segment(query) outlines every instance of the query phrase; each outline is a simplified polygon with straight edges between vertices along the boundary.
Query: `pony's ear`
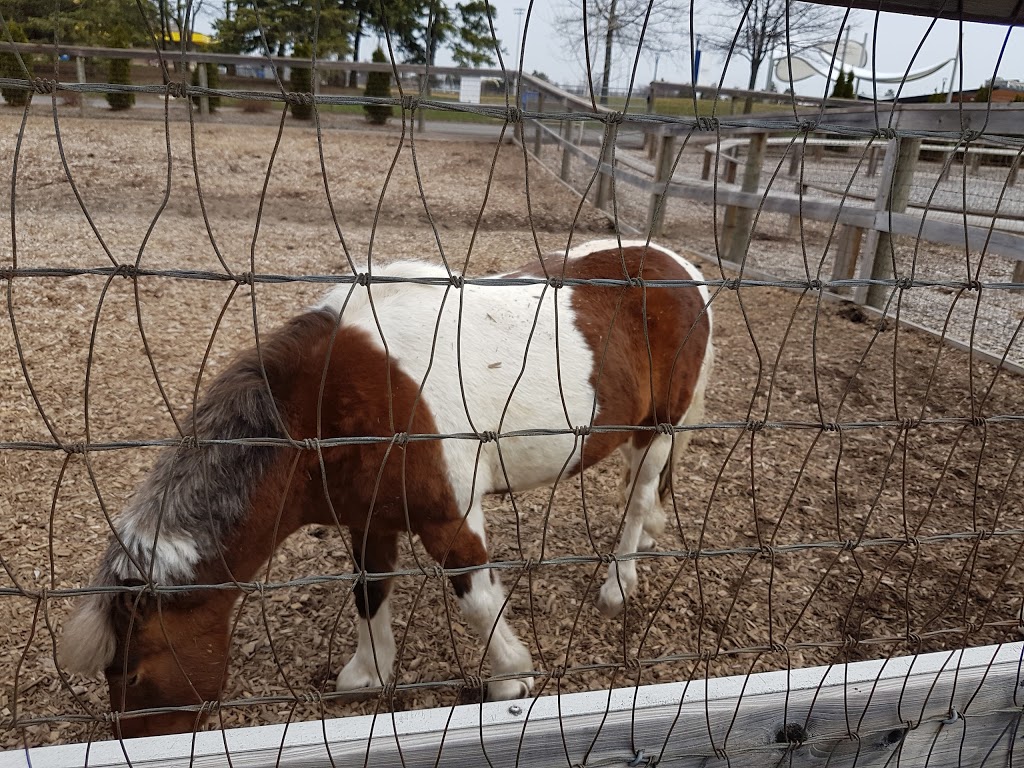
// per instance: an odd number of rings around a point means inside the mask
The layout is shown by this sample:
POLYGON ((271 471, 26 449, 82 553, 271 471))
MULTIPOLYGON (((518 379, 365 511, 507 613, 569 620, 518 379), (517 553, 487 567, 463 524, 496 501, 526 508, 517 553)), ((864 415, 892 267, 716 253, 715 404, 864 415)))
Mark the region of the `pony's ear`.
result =
MULTIPOLYGON (((152 602, 149 592, 129 591, 121 591, 114 596, 114 610, 125 619, 129 619, 133 617, 136 624, 145 620, 150 610, 152 602)), ((129 588, 133 588, 145 586, 147 582, 132 578, 121 579, 119 586, 129 588)))
POLYGON ((66 672, 92 676, 102 671, 112 662, 116 648, 116 639, 112 619, 110 594, 93 594, 81 598, 65 625, 57 648, 57 661, 66 672))

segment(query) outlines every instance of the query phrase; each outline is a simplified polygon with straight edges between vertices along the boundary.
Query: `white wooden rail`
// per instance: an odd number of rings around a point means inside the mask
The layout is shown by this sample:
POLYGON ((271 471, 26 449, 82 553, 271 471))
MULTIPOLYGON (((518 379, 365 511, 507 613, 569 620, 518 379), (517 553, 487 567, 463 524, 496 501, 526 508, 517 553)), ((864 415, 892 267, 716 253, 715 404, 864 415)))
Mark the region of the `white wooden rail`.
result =
POLYGON ((1012 768, 1024 748, 1021 724, 1024 702, 1024 644, 1018 643, 848 664, 558 696, 421 711, 412 711, 204 733, 40 748, 0 753, 0 768, 37 768, 215 766, 254 767, 403 766, 411 768, 554 766, 679 766, 683 768, 789 766, 937 768, 1012 768))

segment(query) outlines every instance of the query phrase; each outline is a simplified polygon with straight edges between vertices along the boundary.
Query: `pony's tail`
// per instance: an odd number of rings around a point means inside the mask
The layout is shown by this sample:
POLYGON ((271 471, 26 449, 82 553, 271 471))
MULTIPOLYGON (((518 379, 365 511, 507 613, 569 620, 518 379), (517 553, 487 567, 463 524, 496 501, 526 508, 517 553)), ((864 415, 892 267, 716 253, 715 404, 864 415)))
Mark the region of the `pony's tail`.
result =
POLYGON ((80 598, 72 614, 65 624, 57 649, 57 661, 66 672, 91 676, 100 672, 112 663, 117 643, 112 622, 112 602, 110 594, 91 594, 80 598))

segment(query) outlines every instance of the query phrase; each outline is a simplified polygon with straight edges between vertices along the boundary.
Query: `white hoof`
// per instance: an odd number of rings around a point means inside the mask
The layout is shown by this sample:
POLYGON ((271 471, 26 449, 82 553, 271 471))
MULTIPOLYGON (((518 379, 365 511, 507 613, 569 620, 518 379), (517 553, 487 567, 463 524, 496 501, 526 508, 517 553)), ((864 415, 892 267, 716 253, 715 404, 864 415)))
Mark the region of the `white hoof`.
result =
POLYGON ((638 545, 638 551, 643 552, 650 552, 656 550, 656 542, 654 538, 645 531, 641 536, 638 545))
POLYGON ((379 674, 371 659, 369 665, 357 655, 348 662, 339 674, 336 681, 336 692, 351 692, 384 685, 391 680, 391 669, 381 669, 379 674))
POLYGON ((487 693, 486 697, 488 701, 499 701, 525 698, 530 697, 534 682, 534 678, 530 677, 510 680, 495 681, 487 684, 487 693))

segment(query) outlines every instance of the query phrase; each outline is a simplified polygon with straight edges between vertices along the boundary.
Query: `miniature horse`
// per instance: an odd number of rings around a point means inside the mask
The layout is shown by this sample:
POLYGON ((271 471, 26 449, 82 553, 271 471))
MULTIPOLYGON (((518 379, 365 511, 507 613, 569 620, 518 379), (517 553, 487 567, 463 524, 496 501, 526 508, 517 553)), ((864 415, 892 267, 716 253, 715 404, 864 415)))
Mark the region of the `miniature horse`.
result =
MULTIPOLYGON (((396 565, 398 536, 412 531, 439 565, 453 569, 479 567, 449 576, 463 616, 488 646, 492 675, 488 699, 528 696, 533 684, 531 655, 501 616, 505 595, 488 557, 481 499, 485 493, 516 492, 555 482, 622 450, 628 466, 624 482, 626 510, 616 554, 627 555, 650 546, 666 522, 662 499, 669 499, 673 455, 687 444, 689 432, 654 427, 699 423, 713 356, 708 291, 704 285, 648 286, 647 281, 703 281, 700 271, 670 250, 642 243, 605 240, 546 257, 543 270, 538 262, 506 276, 542 278, 530 285, 442 285, 448 274, 441 267, 412 262, 391 264, 374 275, 442 278, 431 283, 383 282, 337 286, 318 306, 294 318, 234 360, 207 389, 189 431, 197 439, 290 438, 289 442, 185 443, 164 451, 119 518, 94 583, 112 589, 81 598, 63 633, 58 656, 68 671, 106 675, 113 711, 182 707, 186 709, 115 719, 116 737, 194 730, 205 714, 194 705, 219 699, 227 673, 232 611, 242 592, 231 584, 251 581, 281 542, 305 524, 347 526, 358 573, 392 572, 396 565), (115 590, 140 585, 221 585, 225 588, 177 591, 115 590), (560 286, 558 278, 613 279, 619 283, 560 286), (318 447, 311 438, 384 437, 318 447), (646 426, 645 430, 588 430, 601 425, 646 426), (462 438, 404 439, 404 435, 454 435, 462 438), (537 428, 549 434, 507 435, 537 428)), ((336 679, 341 692, 389 682, 396 656, 388 603, 390 580, 366 579, 354 588, 360 619, 357 650, 336 679)), ((597 601, 602 613, 616 615, 637 584, 634 560, 611 562, 597 601)))

